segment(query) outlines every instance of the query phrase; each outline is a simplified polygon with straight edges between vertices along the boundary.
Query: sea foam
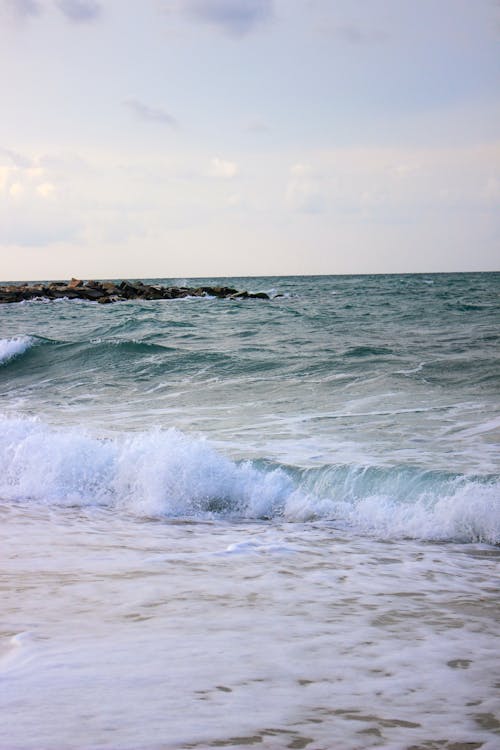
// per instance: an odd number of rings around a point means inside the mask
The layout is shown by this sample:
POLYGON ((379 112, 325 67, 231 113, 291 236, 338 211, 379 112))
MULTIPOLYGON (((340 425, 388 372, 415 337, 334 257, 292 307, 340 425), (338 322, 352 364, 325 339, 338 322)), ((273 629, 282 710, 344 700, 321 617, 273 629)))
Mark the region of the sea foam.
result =
POLYGON ((410 538, 500 544, 500 482, 497 476, 469 477, 402 467, 389 468, 349 466, 327 467, 314 471, 254 461, 235 462, 215 450, 207 441, 187 435, 175 429, 117 434, 111 438, 96 438, 77 428, 58 429, 30 419, 3 419, 0 423, 0 500, 7 502, 36 501, 51 505, 74 506, 100 506, 146 518, 170 518, 281 519, 294 523, 322 519, 344 528, 385 538, 410 538))
POLYGON ((0 366, 13 358, 22 354, 30 348, 34 343, 32 338, 27 336, 23 336, 19 337, 6 339, 0 339, 0 366))

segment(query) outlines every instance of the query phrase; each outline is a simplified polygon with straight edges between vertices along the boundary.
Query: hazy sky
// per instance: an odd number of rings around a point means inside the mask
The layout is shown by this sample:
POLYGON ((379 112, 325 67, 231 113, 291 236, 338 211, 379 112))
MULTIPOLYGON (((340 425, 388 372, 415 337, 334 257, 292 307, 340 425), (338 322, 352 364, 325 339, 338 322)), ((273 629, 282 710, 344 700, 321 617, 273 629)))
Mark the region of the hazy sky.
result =
POLYGON ((196 276, 263 274, 500 270, 500 1, 491 0, 0 0, 0 278, 196 276))

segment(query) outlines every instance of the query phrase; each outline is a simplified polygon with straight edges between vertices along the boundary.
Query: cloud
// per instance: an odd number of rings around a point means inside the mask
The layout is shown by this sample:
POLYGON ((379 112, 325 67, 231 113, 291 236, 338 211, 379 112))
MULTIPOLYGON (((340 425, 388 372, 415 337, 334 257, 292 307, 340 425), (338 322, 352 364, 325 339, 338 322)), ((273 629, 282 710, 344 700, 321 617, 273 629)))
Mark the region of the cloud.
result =
MULTIPOLYGON (((92 22, 101 14, 101 3, 96 0, 54 0, 53 4, 70 22, 79 23, 92 22)), ((13 15, 19 19, 26 19, 39 17, 45 8, 43 3, 39 0, 4 0, 6 7, 13 15)))
POLYGON ((159 108, 153 108, 136 99, 126 99, 123 103, 132 113, 140 119, 145 121, 159 123, 174 128, 178 127, 177 120, 165 111, 159 108))
POLYGON ((233 36, 242 36, 248 33, 261 23, 266 21, 272 17, 273 7, 273 0, 184 0, 183 5, 184 13, 195 20, 212 25, 233 36))
POLYGON ((65 15, 67 19, 73 22, 78 23, 90 22, 96 19, 100 15, 101 9, 100 3, 95 0, 58 0, 57 5, 60 11, 65 15))
POLYGON ((349 44, 356 45, 368 45, 381 43, 388 38, 388 33, 377 29, 369 30, 364 29, 354 24, 340 24, 329 28, 328 25, 322 30, 340 40, 349 44))
POLYGON ((10 208, 8 215, 3 216, 0 207, 0 222, 1 234, 0 247, 15 247, 40 248, 55 244, 75 242, 81 232, 81 227, 75 219, 67 216, 63 216, 55 210, 48 211, 45 205, 38 210, 32 209, 27 212, 26 206, 20 206, 14 210, 10 208))
POLYGON ((331 0, 308 0, 306 5, 315 17, 313 24, 313 29, 321 34, 347 44, 354 45, 370 45, 382 43, 389 38, 388 32, 375 26, 367 25, 366 13, 362 23, 350 20, 341 20, 338 15, 341 10, 340 6, 335 8, 331 0))
POLYGON ((13 12, 17 17, 26 18, 35 17, 41 14, 42 8, 41 3, 36 0, 6 0, 7 8, 13 12))
POLYGON ((37 194, 44 198, 50 198, 54 193, 56 188, 53 183, 48 182, 44 182, 37 186, 36 190, 37 194))
POLYGON ((211 160, 210 176, 221 178, 230 179, 236 176, 239 171, 238 165, 234 162, 223 160, 217 157, 216 157, 211 160))
POLYGON ((0 167, 0 199, 11 198, 18 200, 24 197, 30 201, 38 198, 42 198, 46 199, 55 195, 56 187, 53 181, 48 179, 46 170, 39 166, 36 166, 36 162, 23 157, 21 161, 16 160, 12 166, 0 167))
POLYGON ((22 195, 25 191, 23 185, 19 182, 15 182, 10 185, 9 190, 9 192, 8 190, 10 196, 14 198, 16 198, 22 195))
POLYGON ((240 194, 230 194, 227 198, 227 202, 228 206, 233 207, 240 207, 242 202, 242 198, 240 194))
POLYGON ((248 122, 245 128, 246 131, 254 133, 268 133, 270 129, 267 123, 263 119, 259 118, 255 118, 248 122))
POLYGON ((18 152, 13 150, 0 147, 0 156, 6 156, 16 167, 23 168, 30 168, 34 166, 34 163, 32 159, 18 152))
MULTIPOLYGON (((0 149, 0 155, 8 158, 7 166, 0 166, 0 246, 4 247, 11 246, 40 247, 60 242, 71 241, 77 237, 81 223, 78 218, 80 207, 75 211, 71 203, 66 200, 66 192, 59 189, 57 176, 48 169, 40 166, 41 158, 34 155, 30 157, 8 149, 0 149)), ((74 183, 74 173, 70 180, 74 183)))
POLYGON ((389 175, 399 178, 413 178, 422 173, 422 165, 417 161, 410 161, 408 162, 404 162, 391 164, 388 168, 387 171, 389 175))

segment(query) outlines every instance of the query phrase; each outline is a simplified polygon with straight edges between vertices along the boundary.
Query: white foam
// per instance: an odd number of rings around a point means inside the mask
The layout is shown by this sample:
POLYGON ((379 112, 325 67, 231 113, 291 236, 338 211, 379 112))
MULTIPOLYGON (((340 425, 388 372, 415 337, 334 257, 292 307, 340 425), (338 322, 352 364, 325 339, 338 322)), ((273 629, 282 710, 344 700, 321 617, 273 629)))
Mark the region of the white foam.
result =
POLYGON ((33 345, 33 338, 26 336, 17 337, 8 339, 0 339, 0 366, 13 358, 22 354, 33 345))
POLYGON ((425 493, 409 502, 402 502, 398 497, 386 495, 371 495, 348 501, 322 499, 294 492, 286 505, 285 517, 291 520, 307 521, 319 518, 329 518, 344 526, 349 526, 359 531, 387 539, 410 538, 430 541, 483 542, 494 544, 500 543, 500 488, 498 484, 484 485, 472 480, 453 490, 450 486, 449 493, 442 497, 425 493))
POLYGON ((20 666, 29 662, 33 655, 34 645, 34 637, 32 632, 28 631, 22 631, 10 637, 3 649, 0 650, 0 670, 4 675, 12 670, 18 669, 20 666))
POLYGON ((224 456, 202 439, 195 439, 174 429, 116 435, 113 439, 98 439, 77 428, 58 430, 35 420, 5 419, 0 422, 0 499, 12 502, 31 500, 67 506, 99 505, 143 517, 182 517, 265 518, 280 517, 290 521, 329 520, 358 532, 389 538, 407 537, 432 540, 500 542, 500 483, 493 478, 456 477, 400 468, 385 470, 350 467, 330 467, 312 477, 306 472, 275 467, 260 467, 249 461, 237 463, 224 456))
POLYGON ((229 545, 224 552, 215 554, 232 555, 263 554, 276 554, 280 555, 285 554, 289 554, 295 552, 294 548, 285 544, 270 544, 260 541, 247 540, 240 542, 236 542, 229 545))
POLYGON ((461 431, 462 437, 468 437, 495 431, 500 429, 500 417, 497 417, 491 420, 488 420, 473 427, 461 431))
POLYGON ((0 422, 0 497, 6 500, 36 499, 43 502, 67 505, 101 505, 120 508, 145 517, 200 515, 214 511, 228 516, 259 517, 278 512, 293 488, 292 480, 281 469, 265 472, 258 470, 249 463, 237 464, 218 453, 204 440, 191 438, 174 429, 119 435, 114 439, 97 439, 86 434, 81 429, 55 430, 35 420, 7 419, 0 422))

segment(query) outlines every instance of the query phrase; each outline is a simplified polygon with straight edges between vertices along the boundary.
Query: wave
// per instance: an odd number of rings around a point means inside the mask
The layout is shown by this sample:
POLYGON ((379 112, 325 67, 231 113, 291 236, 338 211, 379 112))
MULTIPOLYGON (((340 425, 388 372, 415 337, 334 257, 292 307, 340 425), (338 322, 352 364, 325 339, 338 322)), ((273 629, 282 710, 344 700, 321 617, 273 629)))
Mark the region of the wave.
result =
POLYGON ((190 375, 194 373, 212 371, 220 375, 256 374, 278 369, 281 364, 266 357, 256 357, 254 352, 233 352, 187 349, 137 338, 121 338, 95 337, 89 340, 75 341, 60 341, 34 336, 11 340, 16 353, 6 355, 5 362, 30 349, 30 357, 19 357, 11 366, 10 373, 13 377, 27 373, 39 377, 41 368, 54 378, 67 376, 68 371, 92 372, 96 367, 123 373, 125 365, 128 378, 143 374, 145 367, 150 378, 168 372, 170 376, 190 375))
POLYGON ((322 519, 342 528, 386 538, 407 538, 500 544, 500 478, 496 475, 468 476, 402 466, 390 468, 353 466, 332 466, 310 469, 281 465, 262 460, 235 462, 219 453, 205 440, 191 437, 173 429, 136 433, 120 433, 111 438, 96 438, 77 429, 57 429, 36 420, 6 418, 0 421, 0 499, 5 503, 33 501, 60 506, 100 506, 146 518, 172 518, 277 519, 300 522, 322 519))
POLYGON ((358 346, 349 349, 344 353, 344 357, 349 358, 360 358, 384 355, 393 355, 395 352, 391 349, 386 347, 366 346, 358 346))
POLYGON ((142 341, 138 339, 105 339, 98 337, 92 339, 86 344, 84 343, 71 345, 76 349, 81 350, 81 348, 86 346, 90 347, 92 352, 108 352, 119 351, 128 354, 148 354, 161 353, 175 351, 174 348, 152 342, 142 341))
POLYGON ((22 354, 34 345, 34 338, 27 336, 18 337, 7 339, 0 339, 0 366, 12 359, 22 354))

